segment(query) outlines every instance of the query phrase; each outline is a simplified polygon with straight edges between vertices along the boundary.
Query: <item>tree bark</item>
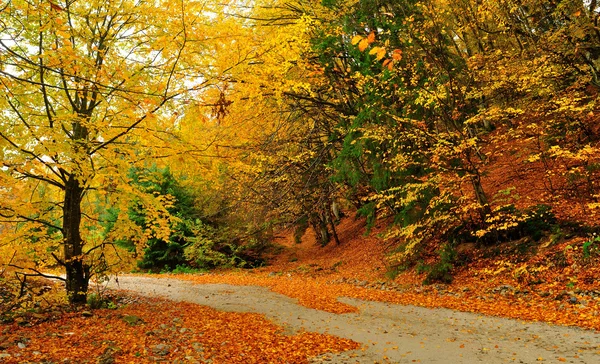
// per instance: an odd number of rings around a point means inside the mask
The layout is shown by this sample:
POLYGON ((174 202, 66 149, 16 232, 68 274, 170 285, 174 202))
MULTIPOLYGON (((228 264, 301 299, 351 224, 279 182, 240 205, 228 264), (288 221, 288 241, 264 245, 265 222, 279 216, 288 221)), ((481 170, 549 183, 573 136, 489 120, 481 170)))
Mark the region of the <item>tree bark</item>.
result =
POLYGON ((84 189, 72 174, 65 186, 64 194, 63 217, 64 245, 64 259, 66 270, 66 286, 69 302, 73 304, 83 304, 86 302, 90 267, 83 261, 83 242, 80 233, 81 215, 81 205, 84 189))

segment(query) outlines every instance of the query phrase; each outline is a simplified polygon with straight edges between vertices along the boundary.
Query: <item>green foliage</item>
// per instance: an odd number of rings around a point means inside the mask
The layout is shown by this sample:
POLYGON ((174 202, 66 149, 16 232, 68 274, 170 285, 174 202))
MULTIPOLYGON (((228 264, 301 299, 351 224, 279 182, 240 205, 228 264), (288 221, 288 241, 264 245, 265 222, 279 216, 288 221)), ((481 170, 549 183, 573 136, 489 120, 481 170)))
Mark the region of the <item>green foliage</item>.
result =
POLYGON ((592 257, 600 255, 600 237, 596 236, 595 237, 591 239, 584 242, 582 246, 583 258, 587 260, 588 259, 592 258, 592 257))
POLYGON ((87 296, 87 302, 88 306, 92 309, 97 309, 102 308, 104 302, 100 295, 96 294, 97 293, 92 293, 87 296))
POLYGON ((97 293, 95 292, 87 295, 87 304, 90 309, 114 309, 118 308, 117 304, 109 297, 99 292, 97 293))
POLYGON ((185 256, 189 262, 190 266, 196 269, 203 270, 211 269, 217 267, 228 267, 251 268, 257 267, 263 265, 262 253, 269 247, 268 243, 269 239, 257 233, 252 237, 247 238, 247 241, 243 242, 236 236, 242 232, 240 230, 228 228, 215 228, 198 220, 193 230, 195 235, 189 239, 190 244, 185 249, 185 256))
POLYGON ((369 233, 371 229, 375 226, 376 220, 376 209, 377 205, 376 202, 372 201, 367 203, 366 203, 357 210, 357 215, 360 216, 365 216, 366 218, 367 226, 366 224, 367 230, 366 234, 367 233, 369 233))
MULTIPOLYGON (((193 229, 197 213, 195 209, 193 193, 180 184, 168 168, 160 169, 156 167, 152 167, 146 170, 132 170, 131 175, 134 184, 145 192, 160 196, 171 196, 175 202, 166 210, 177 219, 171 222, 169 239, 163 239, 156 237, 151 237, 146 244, 142 258, 138 263, 139 268, 157 271, 166 270, 172 270, 186 264, 184 249, 189 243, 193 235, 193 229)), ((136 224, 148 229, 147 213, 143 206, 138 205, 130 207, 129 216, 136 224)), ((125 241, 120 244, 130 248, 134 244, 125 241)))
POLYGON ((303 215, 297 222, 294 229, 294 241, 296 244, 300 244, 302 242, 302 238, 309 226, 308 217, 307 215, 303 215))
POLYGON ((217 249, 221 242, 215 229, 198 221, 194 229, 194 237, 190 238, 191 243, 185 250, 185 256, 191 263, 193 267, 200 269, 211 269, 215 267, 229 265, 229 259, 227 255, 217 249))
POLYGON ((161 273, 185 274, 192 274, 203 273, 208 272, 206 271, 208 270, 199 268, 191 267, 187 265, 177 265, 174 270, 168 271, 161 271, 161 273))
POLYGON ((451 272, 457 259, 457 253, 453 246, 447 243, 448 244, 443 245, 439 252, 440 258, 438 262, 433 265, 429 267, 429 271, 424 281, 425 284, 431 284, 436 282, 447 283, 451 283, 453 279, 451 272))

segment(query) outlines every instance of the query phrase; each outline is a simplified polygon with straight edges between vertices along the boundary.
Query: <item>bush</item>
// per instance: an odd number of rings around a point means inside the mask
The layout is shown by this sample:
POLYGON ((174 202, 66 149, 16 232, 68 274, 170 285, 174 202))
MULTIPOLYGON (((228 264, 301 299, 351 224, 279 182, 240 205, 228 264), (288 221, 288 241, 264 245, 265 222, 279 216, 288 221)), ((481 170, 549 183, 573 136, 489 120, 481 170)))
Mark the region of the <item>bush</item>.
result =
POLYGON ((539 204, 522 211, 517 209, 514 205, 510 204, 495 211, 493 216, 488 219, 484 228, 476 232, 480 242, 486 244, 492 244, 520 239, 526 237, 531 237, 534 241, 538 241, 543 237, 545 233, 551 232, 557 225, 557 221, 555 216, 552 212, 550 206, 543 204, 539 204))
POLYGON ((453 268, 457 258, 457 253, 453 246, 448 243, 441 248, 439 252, 440 257, 440 261, 429 268, 429 272, 423 283, 426 284, 431 284, 437 282, 444 283, 448 284, 452 282, 453 278, 451 272, 453 268))
POLYGON ((588 240, 584 243, 582 247, 583 257, 586 260, 590 259, 591 257, 596 256, 600 254, 600 245, 597 243, 600 243, 600 237, 595 237, 592 239, 588 240))
MULTIPOLYGON (((206 272, 206 269, 202 269, 191 267, 187 265, 178 265, 169 273, 178 274, 189 274, 202 273, 206 272)), ((168 272, 164 271, 160 273, 166 273, 168 272)))

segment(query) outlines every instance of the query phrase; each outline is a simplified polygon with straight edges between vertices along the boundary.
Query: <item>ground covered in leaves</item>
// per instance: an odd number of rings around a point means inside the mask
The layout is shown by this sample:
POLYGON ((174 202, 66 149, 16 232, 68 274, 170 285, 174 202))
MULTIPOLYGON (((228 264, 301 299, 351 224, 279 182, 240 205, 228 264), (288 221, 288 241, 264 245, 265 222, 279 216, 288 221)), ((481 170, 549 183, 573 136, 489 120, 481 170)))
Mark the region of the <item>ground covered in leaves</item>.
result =
MULTIPOLYGON (((558 239, 548 236, 538 242, 521 240, 485 249, 470 246, 460 247, 460 255, 466 263, 456 265, 452 272, 455 278, 451 284, 422 284, 425 273, 415 269, 405 271, 392 278, 385 263, 386 248, 375 234, 365 235, 364 220, 347 217, 339 224, 340 246, 332 243, 323 248, 319 246, 309 230, 300 245, 293 242, 293 232, 282 233, 276 242, 281 248, 267 267, 250 270, 227 270, 203 274, 183 274, 175 277, 201 283, 222 283, 265 286, 274 291, 297 299, 301 305, 334 313, 354 312, 358 308, 338 301, 341 296, 377 301, 432 307, 443 307, 498 316, 576 326, 600 330, 600 289, 595 278, 600 276, 597 254, 593 251, 583 252, 586 238, 558 239)), ((344 339, 306 332, 291 336, 258 314, 221 312, 194 304, 172 302, 111 293, 108 308, 71 311, 67 306, 41 309, 31 306, 10 317, 0 328, 0 361, 10 363, 142 363, 146 362, 279 363, 307 363, 310 359, 324 353, 356 349, 360 344, 344 339)))
POLYGON ((393 279, 387 273, 385 262, 385 247, 375 235, 365 236, 364 221, 350 217, 343 220, 339 227, 341 245, 332 243, 321 249, 309 231, 301 244, 294 243, 291 233, 282 235, 277 242, 284 247, 283 252, 274 257, 268 267, 247 271, 227 271, 209 274, 181 275, 176 277, 202 283, 222 283, 266 286, 276 292, 298 299, 301 305, 334 313, 354 312, 357 308, 339 302, 337 298, 343 296, 369 300, 433 307, 442 307, 497 316, 575 326, 600 330, 600 287, 597 282, 600 272, 597 255, 584 257, 581 246, 586 242, 583 238, 554 242, 550 236, 538 242, 518 241, 501 245, 488 250, 469 247, 461 253, 468 264, 458 265, 453 269, 453 284, 422 284, 426 274, 414 269, 401 272, 393 279))
POLYGON ((129 295, 113 309, 67 312, 56 312, 45 315, 26 315, 10 324, 3 325, 0 340, 0 361, 8 363, 151 363, 155 362, 182 363, 307 363, 309 358, 325 353, 356 349, 359 344, 331 336, 305 332, 294 335, 285 335, 279 327, 257 314, 220 312, 210 308, 188 303, 178 303, 157 299, 140 298, 129 295))

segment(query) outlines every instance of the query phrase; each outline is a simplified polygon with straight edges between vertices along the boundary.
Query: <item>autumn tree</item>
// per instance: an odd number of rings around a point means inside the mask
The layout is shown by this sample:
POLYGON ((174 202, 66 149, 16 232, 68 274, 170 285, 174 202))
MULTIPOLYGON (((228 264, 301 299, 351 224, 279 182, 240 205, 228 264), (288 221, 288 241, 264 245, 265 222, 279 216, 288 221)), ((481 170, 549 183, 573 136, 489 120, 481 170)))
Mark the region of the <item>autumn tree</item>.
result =
POLYGON ((549 2, 441 1, 365 1, 347 8, 339 2, 329 2, 330 6, 346 16, 340 25, 332 27, 323 49, 329 52, 323 64, 336 90, 345 89, 354 107, 340 127, 347 139, 337 161, 338 169, 347 180, 361 181, 357 176, 366 176, 372 191, 368 197, 374 207, 391 213, 399 224, 390 231, 389 238, 401 238, 405 250, 391 258, 401 262, 412 256, 421 242, 437 239, 451 239, 459 228, 471 234, 471 239, 489 243, 499 241, 527 225, 526 219, 535 219, 536 213, 520 213, 502 197, 491 199, 498 190, 486 191, 484 182, 486 166, 495 153, 483 153, 487 146, 516 138, 537 138, 539 151, 530 157, 532 164, 544 160, 549 187, 558 183, 569 185, 578 179, 586 181, 587 196, 593 196, 596 161, 593 155, 596 148, 592 130, 596 128, 594 95, 596 94, 597 42, 593 24, 599 18, 596 4, 585 4, 580 1, 549 2), (490 133, 497 128, 503 132, 490 133))
POLYGON ((516 234, 530 218, 542 217, 530 209, 538 200, 515 207, 510 178, 502 181, 502 188, 490 183, 489 167, 500 154, 493 146, 518 139, 526 145, 535 139, 535 150, 523 150, 529 164, 543 166, 550 193, 556 193, 559 181, 564 194, 584 193, 595 199, 598 174, 596 124, 598 8, 596 2, 568 1, 476 1, 472 0, 328 1, 259 1, 251 11, 233 12, 234 18, 242 19, 237 32, 244 35, 229 46, 245 66, 223 71, 222 86, 213 98, 222 128, 235 141, 220 151, 235 161, 223 169, 233 177, 231 190, 266 219, 273 216, 300 217, 309 211, 327 214, 321 203, 342 194, 372 221, 380 217, 391 217, 394 221, 385 238, 401 246, 400 252, 389 259, 396 266, 414 259, 426 243, 453 245, 462 238, 491 245, 516 234))
POLYGON ((221 46, 224 51, 217 54, 221 82, 205 92, 194 103, 212 106, 212 117, 218 121, 209 132, 220 135, 219 140, 210 147, 211 152, 219 158, 214 160, 213 180, 230 196, 229 218, 238 221, 234 225, 245 225, 250 236, 259 236, 273 225, 293 223, 301 220, 314 226, 322 244, 335 237, 335 228, 331 210, 332 201, 338 192, 336 186, 330 179, 331 170, 326 167, 335 153, 331 150, 334 144, 329 142, 331 111, 331 103, 321 99, 321 106, 314 102, 320 97, 311 90, 327 85, 320 83, 321 75, 307 60, 310 47, 309 32, 313 19, 293 4, 274 1, 253 2, 253 7, 232 6, 227 13, 219 15, 219 24, 230 24, 222 30, 225 40, 221 46), (232 61, 239 66, 230 67, 232 61))
POLYGON ((169 222, 174 218, 167 212, 171 199, 145 194, 130 183, 127 172, 132 165, 141 164, 147 159, 177 148, 177 99, 200 90, 210 79, 206 64, 199 58, 208 9, 206 4, 196 2, 80 1, 41 1, 8 1, 1 10, 0 31, 0 84, 2 91, 0 122, 0 149, 2 156, 0 212, 3 221, 16 227, 3 235, 2 240, 27 255, 27 260, 19 266, 28 269, 26 274, 42 274, 48 266, 59 265, 64 268, 67 293, 72 304, 85 302, 89 279, 119 254, 113 244, 118 235, 135 235, 135 241, 142 244, 151 236, 167 236, 169 222), (134 199, 141 201, 149 215, 147 229, 140 230, 127 220, 127 205, 134 199), (116 204, 121 206, 120 222, 110 234, 101 234, 101 211, 116 204))

